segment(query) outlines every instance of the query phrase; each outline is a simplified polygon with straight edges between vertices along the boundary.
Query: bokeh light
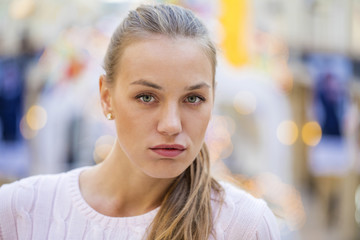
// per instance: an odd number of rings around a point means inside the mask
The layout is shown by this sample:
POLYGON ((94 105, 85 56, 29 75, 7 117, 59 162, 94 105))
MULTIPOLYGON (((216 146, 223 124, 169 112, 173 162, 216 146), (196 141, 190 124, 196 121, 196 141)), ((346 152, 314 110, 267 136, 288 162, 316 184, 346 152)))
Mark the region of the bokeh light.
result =
POLYGON ((34 0, 13 0, 10 5, 9 8, 10 16, 15 19, 23 19, 27 17, 34 12, 35 8, 35 4, 34 0))
POLYGON ((94 154, 93 155, 95 163, 97 163, 97 164, 103 161, 107 156, 111 150, 114 142, 115 141, 115 137, 110 135, 105 135, 98 138, 95 144, 94 154))
POLYGON ((269 172, 264 172, 255 178, 257 188, 259 193, 261 193, 262 197, 267 200, 270 204, 274 206, 273 211, 279 216, 284 219, 287 226, 292 230, 300 229, 304 224, 306 219, 306 215, 303 203, 301 199, 300 193, 292 186, 283 182, 279 177, 269 172))
POLYGON ((20 132, 24 139, 30 139, 34 138, 37 134, 38 131, 36 130, 31 129, 27 123, 26 118, 26 116, 25 116, 21 119, 20 123, 20 127, 19 125, 20 132))
POLYGON ((29 127, 33 130, 39 130, 45 126, 47 122, 47 114, 46 110, 42 107, 37 105, 33 105, 35 106, 30 107, 26 115, 26 121, 29 127))
POLYGON ((316 122, 314 121, 310 121, 312 122, 308 122, 303 126, 302 131, 302 138, 305 144, 309 145, 310 146, 315 146, 319 143, 321 139, 322 133, 320 125, 316 122))
POLYGON ((233 151, 233 145, 231 140, 231 136, 235 131, 234 120, 230 117, 226 116, 214 115, 209 125, 208 131, 207 133, 206 142, 209 148, 210 158, 212 161, 216 161, 220 159, 224 159, 230 156, 233 151))
POLYGON ((290 145, 294 144, 298 136, 299 131, 297 125, 292 121, 284 121, 280 123, 277 129, 277 137, 280 142, 285 145, 290 145))

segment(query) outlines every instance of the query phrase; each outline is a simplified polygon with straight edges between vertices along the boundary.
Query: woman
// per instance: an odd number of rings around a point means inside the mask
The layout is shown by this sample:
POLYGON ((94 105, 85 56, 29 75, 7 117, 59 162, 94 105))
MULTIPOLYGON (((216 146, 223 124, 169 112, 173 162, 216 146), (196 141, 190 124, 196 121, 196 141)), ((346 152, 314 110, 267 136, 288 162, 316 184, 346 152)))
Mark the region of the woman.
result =
POLYGON ((0 239, 178 239, 280 239, 274 216, 263 201, 257 200, 246 193, 228 184, 216 182, 209 174, 209 156, 203 139, 212 112, 214 97, 214 81, 216 62, 216 51, 203 24, 188 10, 172 5, 143 5, 128 14, 114 34, 105 57, 105 75, 101 76, 99 82, 102 108, 106 117, 115 121, 117 138, 110 153, 104 161, 96 166, 76 169, 64 174, 31 177, 2 187, 0 191, 0 239))

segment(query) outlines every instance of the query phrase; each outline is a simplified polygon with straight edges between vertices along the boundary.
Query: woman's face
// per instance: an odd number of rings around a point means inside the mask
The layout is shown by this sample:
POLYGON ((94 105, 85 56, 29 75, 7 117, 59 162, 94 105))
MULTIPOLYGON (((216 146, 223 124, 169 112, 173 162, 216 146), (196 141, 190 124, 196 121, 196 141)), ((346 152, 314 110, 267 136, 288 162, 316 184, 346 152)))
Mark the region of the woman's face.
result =
POLYGON ((120 60, 114 86, 108 90, 103 85, 101 91, 109 91, 109 97, 105 99, 106 94, 102 94, 103 106, 111 111, 115 120, 118 139, 117 146, 125 155, 133 169, 139 170, 149 176, 156 178, 173 178, 179 175, 192 163, 202 147, 206 130, 210 119, 213 106, 213 76, 211 63, 208 58, 195 40, 184 38, 173 39, 163 36, 153 36, 147 39, 135 42, 126 47, 120 60))

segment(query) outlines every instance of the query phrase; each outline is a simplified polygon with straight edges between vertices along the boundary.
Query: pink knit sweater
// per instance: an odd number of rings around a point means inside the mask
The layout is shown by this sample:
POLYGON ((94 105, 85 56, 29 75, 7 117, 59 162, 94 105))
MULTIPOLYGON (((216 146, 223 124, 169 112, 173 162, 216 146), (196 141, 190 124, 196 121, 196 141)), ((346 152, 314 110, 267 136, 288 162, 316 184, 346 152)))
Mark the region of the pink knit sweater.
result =
MULTIPOLYGON (((32 239, 36 240, 47 239, 55 240, 59 239, 71 239, 76 240, 87 239, 122 239, 141 240, 146 236, 146 230, 156 214, 159 208, 139 216, 117 218, 103 215, 97 212, 86 203, 81 194, 79 187, 79 173, 86 168, 79 168, 66 173, 54 175, 43 175, 26 178, 11 184, 3 185, 0 189, 0 240, 13 240, 18 239, 23 240, 32 239)), ((212 205, 215 221, 216 239, 221 240, 225 239, 232 240, 244 239, 248 240, 255 239, 263 240, 272 239, 280 239, 278 227, 274 216, 264 201, 256 199, 243 191, 227 183, 221 182, 225 192, 225 201, 221 208, 217 202, 213 201, 212 205)))

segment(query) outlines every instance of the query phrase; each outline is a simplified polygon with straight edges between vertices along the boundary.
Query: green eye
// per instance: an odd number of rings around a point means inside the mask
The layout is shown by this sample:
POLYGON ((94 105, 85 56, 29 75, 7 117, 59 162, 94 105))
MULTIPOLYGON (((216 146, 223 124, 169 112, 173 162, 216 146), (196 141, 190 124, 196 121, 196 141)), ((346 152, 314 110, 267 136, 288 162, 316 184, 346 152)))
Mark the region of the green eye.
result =
POLYGON ((152 101, 153 101, 154 98, 150 95, 144 95, 139 98, 144 102, 148 103, 152 101))
POLYGON ((197 97, 195 96, 189 96, 187 99, 188 102, 193 103, 197 102, 197 97))
POLYGON ((198 102, 202 101, 204 100, 197 96, 188 96, 186 99, 187 102, 193 104, 200 103, 198 102))

